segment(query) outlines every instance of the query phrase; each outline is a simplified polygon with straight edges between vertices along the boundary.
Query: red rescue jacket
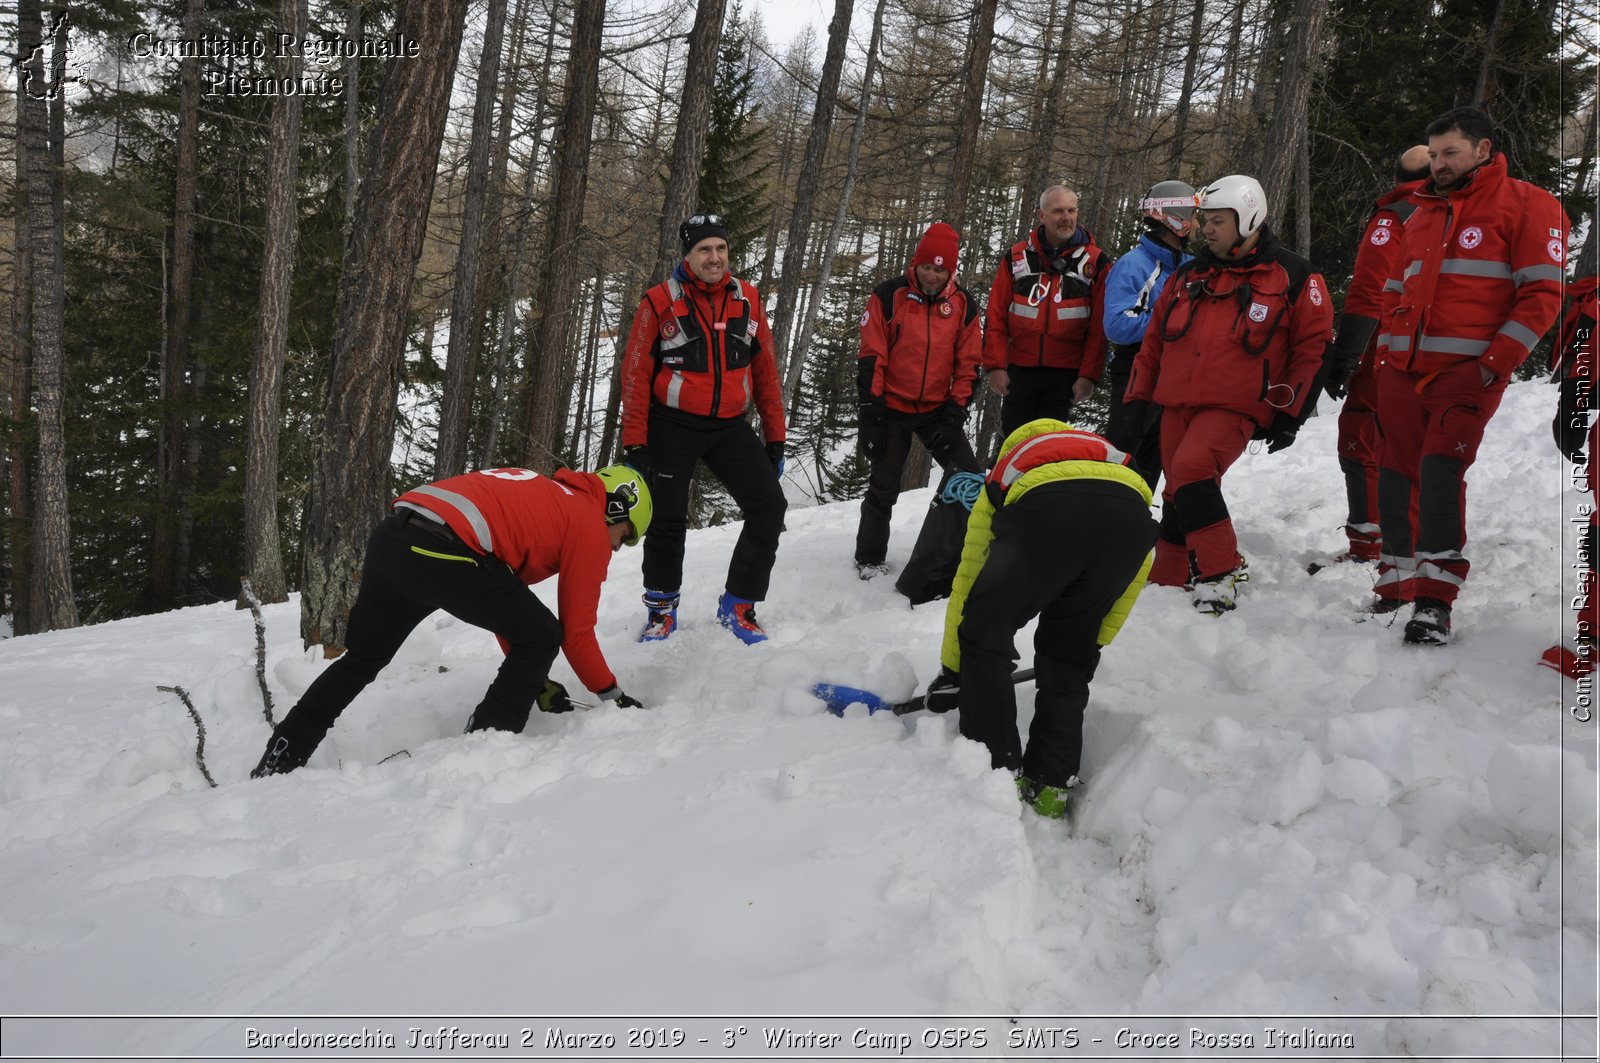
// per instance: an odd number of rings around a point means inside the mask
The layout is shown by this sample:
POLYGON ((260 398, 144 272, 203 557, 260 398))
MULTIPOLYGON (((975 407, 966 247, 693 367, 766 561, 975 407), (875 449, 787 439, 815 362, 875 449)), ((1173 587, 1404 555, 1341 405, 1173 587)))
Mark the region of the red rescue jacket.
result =
POLYGON ((1568 221, 1556 198, 1533 185, 1507 176, 1505 157, 1498 153, 1477 169, 1466 185, 1442 194, 1432 191, 1431 181, 1413 195, 1418 207, 1404 228, 1403 264, 1384 284, 1395 298, 1379 329, 1379 355, 1388 365, 1426 375, 1474 357, 1498 377, 1507 377, 1529 354, 1560 313, 1568 221))
POLYGON ((623 446, 647 444, 649 410, 653 404, 700 416, 731 420, 744 417, 753 402, 759 411, 764 441, 774 442, 786 439, 785 418, 771 332, 756 286, 729 275, 719 285, 705 285, 680 264, 667 281, 648 290, 636 312, 624 357, 622 405, 623 446))
POLYGON ((1558 341, 1551 353, 1553 375, 1559 380, 1583 375, 1593 382, 1600 382, 1600 342, 1596 338, 1597 323, 1600 319, 1600 276, 1587 276, 1565 286, 1570 305, 1563 320, 1558 341))
POLYGON ((506 468, 473 472, 420 486, 400 496, 393 505, 425 510, 440 517, 466 545, 507 565, 524 584, 532 585, 559 573, 556 610, 563 629, 562 652, 587 689, 599 693, 618 685, 600 649, 595 631, 601 586, 607 575, 612 549, 605 516, 605 488, 600 478, 590 473, 559 469, 551 478, 526 469, 506 468))
POLYGON ((1126 389, 1126 401, 1151 400, 1163 406, 1228 409, 1251 417, 1265 427, 1280 410, 1299 417, 1309 396, 1331 332, 1333 312, 1325 281, 1303 258, 1285 249, 1266 227, 1255 250, 1240 260, 1221 260, 1207 252, 1181 267, 1166 285, 1154 309, 1126 389))
POLYGON ((971 398, 982 345, 982 333, 975 301, 953 278, 938 295, 930 299, 917 286, 913 267, 906 274, 877 286, 860 320, 860 347, 858 355, 858 389, 864 394, 883 399, 889 409, 907 413, 927 413, 952 400, 965 408, 971 398))
POLYGON ((1042 242, 1040 228, 1036 227, 1027 239, 1014 245, 1001 259, 989 295, 982 363, 985 369, 1006 369, 1013 366, 1074 369, 1081 376, 1098 382, 1102 374, 1107 346, 1103 324, 1104 297, 1111 261, 1084 228, 1089 258, 1089 283, 1067 278, 1051 268, 1051 258, 1042 242))

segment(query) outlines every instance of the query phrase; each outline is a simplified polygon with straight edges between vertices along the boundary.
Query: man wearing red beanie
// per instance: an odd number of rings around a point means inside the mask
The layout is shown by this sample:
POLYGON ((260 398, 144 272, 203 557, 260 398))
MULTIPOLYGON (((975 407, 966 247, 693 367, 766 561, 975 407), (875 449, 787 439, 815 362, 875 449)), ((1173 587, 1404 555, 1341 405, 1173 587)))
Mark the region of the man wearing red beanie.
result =
POLYGON ((913 436, 920 438, 933 458, 947 471, 980 472, 964 428, 981 352, 981 328, 976 301, 954 278, 957 269, 959 235, 950 225, 935 221, 924 234, 905 273, 877 286, 861 318, 858 363, 859 425, 861 448, 872 469, 862 507, 855 552, 857 570, 863 580, 885 573, 890 519, 913 436))

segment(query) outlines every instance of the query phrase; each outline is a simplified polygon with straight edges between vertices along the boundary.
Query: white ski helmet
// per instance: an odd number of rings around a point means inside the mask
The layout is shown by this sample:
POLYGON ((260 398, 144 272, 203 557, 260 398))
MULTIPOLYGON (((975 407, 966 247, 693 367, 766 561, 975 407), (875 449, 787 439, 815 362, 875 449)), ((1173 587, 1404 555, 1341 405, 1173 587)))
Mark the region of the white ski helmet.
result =
POLYGON ((1196 191, 1191 185, 1179 180, 1165 180, 1152 185, 1139 204, 1142 216, 1164 225, 1181 237, 1187 237, 1192 230, 1196 201, 1196 191))
POLYGON ((1202 189, 1197 196, 1197 205, 1202 210, 1231 209, 1237 214, 1240 241, 1247 239, 1266 221, 1267 199, 1261 186, 1255 178, 1244 175, 1230 175, 1218 179, 1202 189))

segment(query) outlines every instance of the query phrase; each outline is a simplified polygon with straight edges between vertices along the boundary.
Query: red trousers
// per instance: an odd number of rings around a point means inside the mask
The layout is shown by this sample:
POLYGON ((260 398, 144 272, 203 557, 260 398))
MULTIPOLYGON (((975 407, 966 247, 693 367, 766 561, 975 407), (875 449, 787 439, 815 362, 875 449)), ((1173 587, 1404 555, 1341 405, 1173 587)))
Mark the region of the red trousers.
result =
POLYGON ((1258 426, 1250 416, 1217 408, 1165 407, 1159 427, 1163 474, 1163 533, 1158 542, 1149 581, 1162 585, 1183 586, 1189 579, 1189 554, 1193 554, 1199 578, 1204 579, 1233 570, 1240 562, 1233 525, 1219 486, 1223 475, 1242 454, 1258 426))
POLYGON ((1378 422, 1378 388, 1371 356, 1363 359, 1352 377, 1337 420, 1338 436, 1338 461, 1345 479, 1348 507, 1346 529, 1351 555, 1365 560, 1377 560, 1381 541, 1378 502, 1378 491, 1382 438, 1378 422))
POLYGON ((1485 388, 1476 360, 1464 358, 1457 364, 1426 375, 1388 367, 1379 372, 1379 420, 1384 444, 1379 486, 1380 522, 1384 539, 1376 590, 1380 598, 1408 601, 1426 597, 1452 604, 1465 580, 1471 565, 1461 552, 1466 540, 1465 516, 1466 470, 1474 463, 1486 424, 1498 408, 1508 381, 1499 378, 1485 388))

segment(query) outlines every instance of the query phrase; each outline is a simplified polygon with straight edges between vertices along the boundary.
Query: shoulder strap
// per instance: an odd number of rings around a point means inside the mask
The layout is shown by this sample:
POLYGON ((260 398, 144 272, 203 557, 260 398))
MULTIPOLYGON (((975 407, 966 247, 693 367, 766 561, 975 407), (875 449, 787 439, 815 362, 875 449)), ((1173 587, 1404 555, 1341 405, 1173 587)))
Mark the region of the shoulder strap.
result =
POLYGON ((881 304, 885 325, 892 321, 894 312, 894 297, 899 290, 909 287, 910 281, 903 274, 877 286, 874 294, 881 304))
POLYGON ((970 292, 957 282, 956 290, 961 293, 965 307, 963 322, 964 326, 969 325, 978 316, 978 309, 975 301, 970 292))

